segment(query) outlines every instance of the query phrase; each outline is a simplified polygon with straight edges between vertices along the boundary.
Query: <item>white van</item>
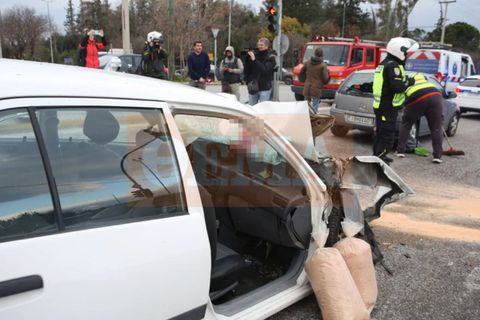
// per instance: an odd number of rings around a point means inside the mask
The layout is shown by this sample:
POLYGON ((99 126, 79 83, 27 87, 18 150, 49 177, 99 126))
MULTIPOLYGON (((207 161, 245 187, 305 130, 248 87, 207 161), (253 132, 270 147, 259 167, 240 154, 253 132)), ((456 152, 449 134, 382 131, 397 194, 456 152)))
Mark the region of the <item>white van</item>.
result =
POLYGON ((443 83, 445 82, 445 87, 447 91, 453 91, 460 81, 476 73, 475 67, 471 56, 467 54, 444 49, 426 48, 422 48, 409 54, 405 66, 406 71, 414 71, 432 75, 434 76, 443 83))

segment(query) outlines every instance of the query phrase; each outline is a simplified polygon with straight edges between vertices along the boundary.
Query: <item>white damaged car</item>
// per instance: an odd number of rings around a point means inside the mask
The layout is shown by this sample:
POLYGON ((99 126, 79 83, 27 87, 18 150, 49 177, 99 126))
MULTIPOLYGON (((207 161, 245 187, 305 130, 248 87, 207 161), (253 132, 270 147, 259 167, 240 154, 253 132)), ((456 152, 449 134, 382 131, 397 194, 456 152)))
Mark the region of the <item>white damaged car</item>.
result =
POLYGON ((376 157, 356 157, 344 160, 318 155, 314 148, 306 103, 262 103, 253 108, 226 97, 179 84, 136 76, 48 64, 0 59, 0 258, 0 319, 156 319, 264 319, 312 293, 303 267, 308 254, 317 248, 313 237, 328 224, 328 246, 342 237, 340 221, 346 219, 365 225, 365 238, 372 240, 366 221, 379 217, 382 206, 414 192, 392 170, 376 157))

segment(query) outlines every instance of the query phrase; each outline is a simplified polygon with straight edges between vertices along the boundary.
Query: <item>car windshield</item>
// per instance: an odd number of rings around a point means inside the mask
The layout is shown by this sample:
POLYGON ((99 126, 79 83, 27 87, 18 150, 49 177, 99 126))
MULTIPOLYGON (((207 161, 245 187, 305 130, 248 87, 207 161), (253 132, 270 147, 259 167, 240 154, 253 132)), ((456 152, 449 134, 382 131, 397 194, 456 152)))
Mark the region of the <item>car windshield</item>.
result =
POLYGON ((347 65, 349 46, 343 45, 308 45, 306 48, 303 61, 304 63, 310 59, 314 55, 314 51, 318 48, 321 48, 323 51, 323 56, 324 60, 327 65, 336 66, 343 66, 347 65))
POLYGON ((348 77, 347 79, 342 85, 340 89, 339 88, 340 93, 344 94, 360 96, 365 97, 373 97, 373 88, 372 90, 373 82, 373 73, 355 73, 348 77))
POLYGON ((468 79, 464 81, 459 85, 463 86, 468 87, 480 87, 480 80, 478 79, 468 79))

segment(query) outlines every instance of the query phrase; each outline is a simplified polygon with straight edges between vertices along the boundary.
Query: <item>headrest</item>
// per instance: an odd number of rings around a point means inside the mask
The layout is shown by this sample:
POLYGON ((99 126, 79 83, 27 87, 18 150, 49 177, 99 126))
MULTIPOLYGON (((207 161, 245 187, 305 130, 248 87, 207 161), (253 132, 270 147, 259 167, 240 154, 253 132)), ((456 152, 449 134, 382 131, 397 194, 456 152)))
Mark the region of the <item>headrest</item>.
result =
POLYGON ((114 140, 118 136, 119 130, 119 123, 115 118, 109 111, 103 110, 91 110, 87 111, 87 115, 84 124, 83 131, 85 135, 97 144, 102 145, 106 144, 114 140))

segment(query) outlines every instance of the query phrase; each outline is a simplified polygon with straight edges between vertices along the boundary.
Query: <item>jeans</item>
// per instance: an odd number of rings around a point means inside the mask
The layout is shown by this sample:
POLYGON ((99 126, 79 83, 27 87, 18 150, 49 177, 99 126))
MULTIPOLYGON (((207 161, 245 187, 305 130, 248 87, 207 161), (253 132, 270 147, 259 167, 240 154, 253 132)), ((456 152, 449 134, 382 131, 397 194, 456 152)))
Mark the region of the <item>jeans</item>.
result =
POLYGON ((257 92, 259 93, 253 95, 249 94, 249 105, 253 105, 252 106, 258 103, 258 102, 269 101, 271 100, 271 94, 272 90, 270 88, 269 90, 261 91, 257 92))
POLYGON ((312 97, 311 100, 311 102, 309 101, 310 112, 317 115, 320 102, 320 98, 316 98, 312 97))

